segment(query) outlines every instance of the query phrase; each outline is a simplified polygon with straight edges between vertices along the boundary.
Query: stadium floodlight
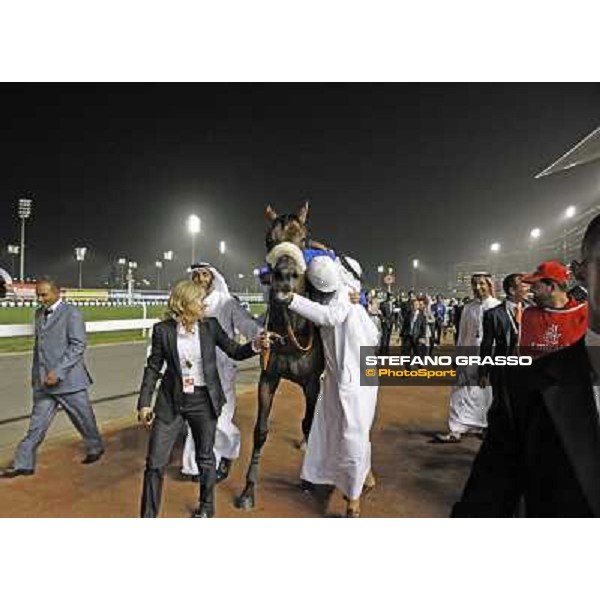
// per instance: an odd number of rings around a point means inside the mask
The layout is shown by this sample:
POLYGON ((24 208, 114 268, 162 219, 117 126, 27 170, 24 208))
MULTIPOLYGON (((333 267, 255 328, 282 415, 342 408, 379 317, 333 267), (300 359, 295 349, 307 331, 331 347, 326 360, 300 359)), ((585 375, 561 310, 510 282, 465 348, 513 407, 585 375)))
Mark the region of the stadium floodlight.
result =
POLYGON ((174 261, 174 253, 171 249, 163 253, 163 260, 165 261, 163 265, 164 273, 164 279, 167 289, 171 288, 170 287, 170 283, 168 278, 167 263, 174 261))
POLYGON ((188 217, 187 223, 187 227, 192 239, 192 245, 191 260, 192 264, 196 262, 195 251, 195 241, 196 235, 200 232, 201 228, 201 220, 197 215, 193 214, 188 217))
POLYGON ((127 259, 123 257, 121 257, 117 259, 117 263, 120 268, 120 284, 123 289, 125 287, 126 275, 126 267, 128 263, 127 259))
POLYGON ((156 284, 156 289, 160 291, 160 277, 161 271, 163 267, 163 262, 159 260, 155 261, 155 266, 157 271, 156 284))
POLYGON ((382 274, 384 271, 384 267, 383 265, 379 265, 377 268, 377 272, 380 274, 382 274))
POLYGON ((78 284, 79 282, 79 289, 83 288, 82 287, 82 265, 85 259, 87 248, 85 247, 75 247, 75 256, 78 263, 79 275, 78 284))
POLYGON ((20 280, 24 282, 25 260, 25 221, 30 218, 32 211, 32 207, 33 201, 30 199, 22 198, 18 200, 18 216, 21 221, 20 257, 20 280))
POLYGON ((412 262, 412 289, 416 291, 417 285, 417 273, 419 266, 419 259, 414 258, 412 262))
POLYGON ((576 213, 576 207, 571 205, 572 206, 567 207, 564 214, 565 216, 565 218, 570 219, 574 217, 576 213))
POLYGON ((530 266, 534 265, 536 262, 536 253, 537 247, 536 249, 537 244, 535 243, 540 237, 542 233, 540 229, 536 227, 530 231, 530 242, 528 252, 528 259, 530 266))
POLYGON ((501 247, 500 243, 496 242, 495 242, 490 245, 490 251, 496 253, 497 253, 500 251, 501 247))
POLYGON ((18 200, 18 214, 19 218, 24 219, 28 219, 31 215, 32 210, 32 206, 33 200, 23 198, 18 200))
POLYGON ((19 255, 20 253, 20 247, 17 245, 8 245, 7 249, 8 253, 11 257, 11 276, 15 278, 15 256, 19 255))
POLYGON ((219 252, 221 255, 225 254, 226 250, 226 242, 224 241, 220 241, 219 244, 219 252))

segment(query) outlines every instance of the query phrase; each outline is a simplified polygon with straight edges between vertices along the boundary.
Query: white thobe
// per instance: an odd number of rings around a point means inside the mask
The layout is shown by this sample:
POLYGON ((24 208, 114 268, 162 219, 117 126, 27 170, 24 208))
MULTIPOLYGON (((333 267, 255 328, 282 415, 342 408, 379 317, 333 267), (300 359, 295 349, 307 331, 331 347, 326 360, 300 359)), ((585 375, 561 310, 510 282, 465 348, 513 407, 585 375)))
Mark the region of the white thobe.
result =
MULTIPOLYGON (((217 465, 222 457, 233 460, 238 458, 240 451, 240 431, 233 421, 236 407, 235 381, 237 368, 235 362, 226 355, 221 349, 217 347, 216 351, 217 361, 217 369, 226 401, 218 420, 217 425, 214 449, 217 465)), ((253 339, 261 332, 261 327, 246 310, 242 308, 237 300, 228 294, 214 290, 204 300, 207 316, 216 318, 223 329, 229 337, 233 337, 237 329, 246 339, 253 339)), ((195 445, 189 428, 184 448, 182 463, 182 472, 187 475, 198 475, 198 469, 195 458, 195 445)))
POLYGON ((354 499, 360 496, 365 480, 371 468, 371 455, 370 432, 376 409, 378 386, 360 387, 360 346, 378 346, 378 332, 365 309, 360 305, 350 303, 348 295, 350 288, 342 286, 327 305, 321 305, 295 294, 289 308, 320 326, 325 358, 325 372, 303 463, 301 478, 312 483, 334 485, 348 497, 354 499))
MULTIPOLYGON (((460 381, 467 381, 473 383, 477 381, 478 365, 458 367, 459 384, 453 386, 450 396, 449 419, 449 428, 451 432, 463 434, 472 431, 481 431, 487 427, 487 414, 493 398, 491 385, 483 389, 476 385, 460 385, 460 381)), ((481 344, 483 333, 483 313, 488 310, 500 304, 500 300, 490 297, 482 301, 475 299, 464 306, 461 318, 457 346, 466 349, 478 348, 481 344)))

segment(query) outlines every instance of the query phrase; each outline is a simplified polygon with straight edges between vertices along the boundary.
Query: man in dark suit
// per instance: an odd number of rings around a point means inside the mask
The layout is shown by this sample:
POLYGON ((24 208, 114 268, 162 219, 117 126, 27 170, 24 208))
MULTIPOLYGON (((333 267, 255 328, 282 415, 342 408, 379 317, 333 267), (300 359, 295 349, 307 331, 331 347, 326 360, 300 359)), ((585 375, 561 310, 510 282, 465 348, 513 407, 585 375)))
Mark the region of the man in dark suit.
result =
POLYGON ((214 488, 216 481, 216 462, 213 449, 218 418, 226 401, 217 369, 216 354, 217 346, 235 361, 251 358, 261 347, 268 347, 268 337, 262 336, 259 341, 239 345, 228 337, 215 318, 202 318, 203 310, 200 301, 205 293, 192 282, 180 282, 173 290, 169 304, 170 318, 155 325, 153 329, 151 352, 144 373, 137 407, 139 420, 152 430, 145 467, 141 511, 141 517, 156 517, 159 513, 164 472, 169 461, 172 449, 185 421, 189 424, 194 439, 197 463, 200 476, 200 493, 199 504, 192 516, 205 518, 214 516, 214 488), (187 327, 180 320, 179 307, 186 301, 184 317, 188 318, 187 327), (151 408, 153 394, 157 381, 162 377, 154 408, 151 408), (166 370, 162 376, 162 369, 166 363, 166 370))
POLYGON ((35 313, 35 337, 32 370, 33 408, 28 432, 17 448, 12 466, 1 474, 4 478, 33 474, 35 470, 36 452, 59 408, 63 409, 83 438, 86 446, 86 455, 83 464, 94 463, 103 455, 104 449, 87 391, 92 382, 84 361, 86 345, 86 329, 81 313, 74 307, 62 301, 58 284, 51 279, 43 279, 37 282, 36 293, 41 306, 35 313))
POLYGON ((408 291, 407 300, 400 304, 400 314, 399 319, 401 319, 400 326, 400 330, 404 320, 411 310, 413 300, 417 298, 416 292, 412 289, 408 291))
POLYGON ((381 321, 382 333, 381 332, 380 354, 388 354, 389 352, 390 339, 393 328, 395 316, 394 311, 394 300, 392 294, 388 292, 386 295, 386 299, 380 303, 381 316, 380 317, 381 321))
POLYGON ((526 516, 536 517, 577 517, 600 516, 600 215, 589 224, 583 239, 581 272, 585 278, 589 292, 588 332, 577 343, 533 361, 533 365, 506 369, 506 384, 495 400, 488 414, 489 424, 488 432, 476 459, 461 499, 454 507, 452 514, 457 517, 513 517, 522 497, 526 516))
POLYGON ((416 356, 423 357, 425 353, 425 342, 427 331, 427 322, 424 314, 419 308, 419 300, 415 298, 411 303, 411 308, 404 319, 401 333, 403 354, 412 357, 416 356))
MULTIPOLYGON (((523 275, 519 273, 513 273, 504 278, 502 286, 507 299, 499 305, 483 313, 483 335, 480 350, 480 356, 513 356, 517 354, 519 339, 519 330, 521 317, 529 290, 529 286, 523 282, 523 275)), ((494 389, 499 383, 501 367, 492 368, 488 365, 484 365, 479 368, 479 378, 481 387, 485 387, 491 383, 494 389)))

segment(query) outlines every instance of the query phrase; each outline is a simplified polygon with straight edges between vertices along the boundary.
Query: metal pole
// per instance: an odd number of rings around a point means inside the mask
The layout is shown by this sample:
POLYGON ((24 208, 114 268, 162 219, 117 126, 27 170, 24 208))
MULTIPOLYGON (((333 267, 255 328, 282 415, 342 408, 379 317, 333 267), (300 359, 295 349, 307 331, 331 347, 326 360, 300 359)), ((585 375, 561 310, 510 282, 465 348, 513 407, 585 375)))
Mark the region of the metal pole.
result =
POLYGON ((79 265, 79 289, 82 289, 82 262, 84 261, 78 261, 79 265))
POLYGON ((157 290, 160 290, 160 268, 157 268, 157 290))
POLYGON ((192 246, 191 263, 194 264, 195 262, 195 235, 196 234, 192 233, 192 246))
POLYGON ((20 279, 22 283, 24 280, 24 270, 25 262, 24 264, 25 256, 25 219, 21 217, 21 234, 20 257, 20 279))
POLYGON ((413 267, 412 282, 412 288, 416 293, 416 268, 413 267))
POLYGON ((563 264, 567 265, 567 230, 565 227, 564 231, 563 240, 563 264))

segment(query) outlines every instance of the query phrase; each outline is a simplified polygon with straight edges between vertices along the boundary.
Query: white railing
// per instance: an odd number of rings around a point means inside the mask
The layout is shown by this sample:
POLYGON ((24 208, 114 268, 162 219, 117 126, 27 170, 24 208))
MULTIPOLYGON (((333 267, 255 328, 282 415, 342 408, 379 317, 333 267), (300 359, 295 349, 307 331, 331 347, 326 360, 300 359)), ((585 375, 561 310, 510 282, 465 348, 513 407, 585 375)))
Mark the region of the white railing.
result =
MULTIPOLYGON (((140 330, 143 338, 158 320, 145 318, 143 319, 129 319, 98 321, 90 321, 86 323, 86 329, 87 333, 140 330)), ((10 325, 0 325, 0 338, 27 336, 34 336, 34 328, 33 324, 12 324, 10 325)))

